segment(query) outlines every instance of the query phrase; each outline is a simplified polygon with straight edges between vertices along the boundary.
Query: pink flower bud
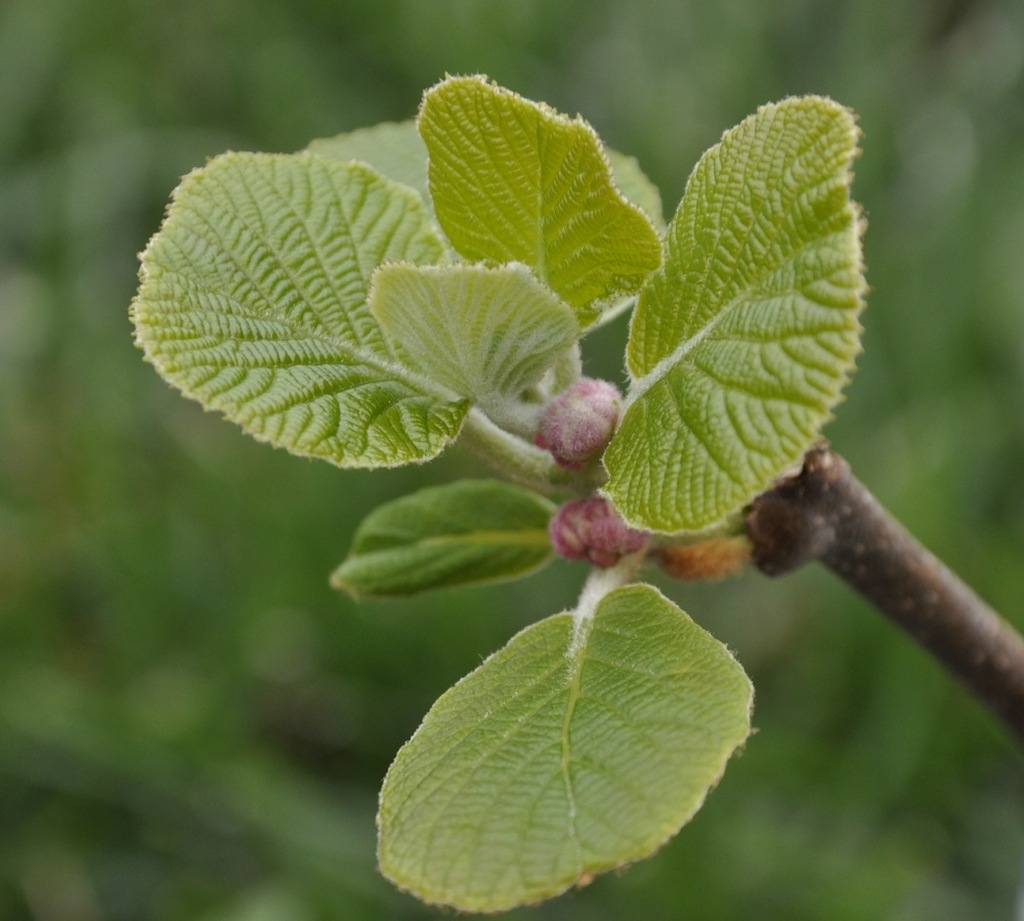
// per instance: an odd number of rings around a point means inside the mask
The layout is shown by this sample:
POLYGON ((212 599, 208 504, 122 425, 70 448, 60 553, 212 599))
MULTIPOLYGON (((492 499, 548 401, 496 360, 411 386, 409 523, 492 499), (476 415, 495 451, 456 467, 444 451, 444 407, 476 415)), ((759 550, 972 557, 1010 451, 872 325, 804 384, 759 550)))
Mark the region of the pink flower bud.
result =
POLYGON ((589 498, 570 501, 560 507, 549 524, 549 537, 554 550, 566 559, 575 560, 586 560, 594 565, 604 568, 614 565, 623 556, 643 549, 649 533, 628 527, 615 510, 609 501, 601 497, 594 496, 589 498))
POLYGON ((579 469, 606 447, 617 424, 622 400, 620 392, 607 381, 590 378, 581 378, 552 399, 544 409, 535 441, 537 445, 550 451, 556 462, 564 468, 579 469))

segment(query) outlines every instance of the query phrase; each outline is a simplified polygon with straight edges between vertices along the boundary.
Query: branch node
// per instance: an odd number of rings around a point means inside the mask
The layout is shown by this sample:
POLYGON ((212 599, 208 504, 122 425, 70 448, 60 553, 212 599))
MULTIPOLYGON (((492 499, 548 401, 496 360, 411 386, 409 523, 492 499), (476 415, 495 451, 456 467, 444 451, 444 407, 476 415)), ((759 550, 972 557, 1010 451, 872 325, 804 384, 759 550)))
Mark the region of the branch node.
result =
POLYGON ((935 657, 964 684, 1024 742, 1024 638, 894 520, 852 474, 847 463, 823 442, 809 451, 800 470, 783 476, 774 487, 754 500, 747 514, 746 524, 754 564, 768 576, 787 573, 811 561, 820 561, 935 657))

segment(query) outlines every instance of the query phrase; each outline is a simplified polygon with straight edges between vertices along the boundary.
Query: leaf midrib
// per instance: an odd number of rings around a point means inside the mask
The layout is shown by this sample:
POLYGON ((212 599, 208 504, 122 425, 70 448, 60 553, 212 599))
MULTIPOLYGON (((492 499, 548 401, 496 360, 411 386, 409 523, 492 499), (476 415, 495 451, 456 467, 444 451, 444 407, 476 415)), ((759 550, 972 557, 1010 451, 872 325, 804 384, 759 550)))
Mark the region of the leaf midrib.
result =
MULTIPOLYGON (((344 293, 339 289, 338 280, 342 276, 329 265, 322 248, 323 240, 319 239, 307 220, 309 216, 297 208, 295 202, 278 187, 276 177, 279 155, 263 155, 259 159, 271 167, 267 174, 256 168, 251 175, 243 168, 234 173, 251 200, 258 203, 263 197, 253 187, 253 179, 263 181, 292 221, 292 226, 300 230, 309 252, 313 253, 321 275, 339 306, 345 304, 344 293)), ((335 195, 334 202, 346 232, 335 236, 346 248, 349 262, 354 265, 365 290, 369 274, 363 251, 355 243, 353 216, 343 195, 335 195)), ((290 261, 284 257, 276 238, 262 228, 243 222, 248 232, 264 246, 278 268, 286 274, 305 305, 313 308, 311 312, 318 322, 326 327, 319 313, 302 294, 290 261)), ((263 289, 262 280, 253 275, 249 266, 239 260, 233 248, 224 245, 220 239, 220 227, 200 209, 192 209, 192 218, 217 236, 216 245, 229 256, 232 265, 269 304, 274 300, 271 294, 263 289)), ((367 194, 367 184, 377 176, 371 169, 358 162, 344 165, 355 174, 361 173, 362 190, 361 205, 367 194)), ((344 308, 341 312, 351 337, 362 344, 353 313, 344 308)), ((312 162, 322 161, 328 163, 328 180, 333 189, 330 161, 313 154, 305 154, 306 159, 312 162)), ((217 176, 220 193, 231 199, 232 194, 230 186, 217 176)), ((305 173, 300 177, 307 185, 307 190, 312 194, 312 177, 305 173)), ((370 228, 378 224, 387 208, 380 208, 370 228)), ((394 227, 381 249, 386 249, 398 228, 394 227)), ((385 348, 392 345, 382 333, 381 340, 385 348)), ((214 185, 214 179, 207 174, 207 181, 214 185)), ((193 265, 197 277, 202 277, 193 265)))
MULTIPOLYGON (((731 316, 742 305, 753 302, 765 279, 778 269, 774 266, 766 266, 747 286, 737 289, 732 298, 695 334, 682 342, 668 355, 663 358, 647 373, 632 381, 624 409, 638 400, 706 339, 727 316, 731 316)), ((814 184, 804 187, 772 221, 772 234, 765 247, 770 249, 792 208, 813 190, 835 181, 833 176, 823 175, 814 184)), ((793 173, 796 165, 833 126, 829 123, 819 125, 817 130, 809 134, 786 166, 783 179, 793 173)), ((701 282, 701 295, 708 291, 707 279, 717 259, 723 235, 721 230, 716 237, 714 248, 706 257, 701 282)), ((732 172, 746 179, 751 159, 751 150, 747 145, 736 152, 738 162, 734 164, 732 172)), ((819 237, 807 240, 787 254, 784 264, 790 264, 809 248, 821 244, 819 237)), ((723 227, 722 217, 729 196, 722 196, 719 204, 716 226, 723 227)), ((738 245, 740 251, 745 246, 756 221, 751 221, 738 245)), ((784 293, 806 299, 802 292, 794 289, 787 289, 784 293)), ((661 277, 668 278, 667 268, 662 268, 659 273, 661 277)), ((710 168, 710 161, 702 161, 698 168, 707 164, 707 172, 710 168)), ((718 148, 713 156, 717 159, 721 155, 722 149, 718 148)), ((708 176, 701 176, 701 182, 708 183, 708 176)), ((734 201, 729 215, 736 213, 734 201)), ((785 182, 781 180, 777 184, 784 187, 785 182)), ((685 203, 679 214, 685 213, 685 203)))
POLYGON ((505 545, 527 547, 545 547, 549 545, 549 539, 546 529, 539 529, 512 531, 491 530, 451 535, 441 535, 423 538, 417 538, 404 543, 399 543, 365 552, 361 555, 368 556, 424 547, 433 547, 456 546, 463 544, 505 545))
MULTIPOLYGON (((198 285, 194 279, 180 271, 163 269, 160 275, 153 283, 157 290, 165 284, 172 287, 183 281, 187 287, 198 288, 201 294, 213 294, 226 298, 234 307, 230 314, 240 321, 269 321, 279 324, 289 332, 289 337, 271 340, 278 343, 297 342, 307 340, 327 345, 329 353, 339 356, 338 364, 348 364, 347 359, 352 359, 377 372, 384 378, 398 381, 417 391, 445 402, 462 402, 466 397, 421 374, 407 365, 375 351, 371 345, 363 343, 353 344, 334 334, 304 326, 292 319, 243 303, 224 290, 219 291, 204 285, 198 285)), ((297 367, 315 370, 332 360, 326 355, 324 363, 298 359, 292 363, 244 364, 240 363, 231 365, 246 370, 261 368, 284 371, 297 367)), ((246 338, 235 336, 225 336, 219 340, 222 345, 231 342, 257 345, 268 340, 258 337, 246 338)), ((217 316, 219 311, 204 308, 200 310, 179 311, 177 315, 185 321, 182 325, 196 330, 196 326, 184 319, 188 313, 217 316)), ((381 338, 386 342, 391 342, 382 329, 381 338)), ((151 298, 139 298, 143 304, 151 298)), ((202 334, 209 335, 207 331, 199 330, 202 334)))
MULTIPOLYGON (((680 364, 710 336, 725 319, 744 307, 765 299, 760 290, 766 278, 775 272, 774 268, 758 275, 749 285, 737 289, 736 294, 695 334, 682 342, 668 355, 663 358, 647 373, 631 382, 625 408, 637 401, 673 369, 680 364)), ((786 264, 791 263, 812 246, 821 246, 821 239, 806 241, 787 256, 786 264)), ((789 288, 772 293, 771 299, 787 296, 793 296, 803 301, 813 301, 803 291, 796 288, 789 288)), ((762 340, 750 340, 759 345, 762 340)))

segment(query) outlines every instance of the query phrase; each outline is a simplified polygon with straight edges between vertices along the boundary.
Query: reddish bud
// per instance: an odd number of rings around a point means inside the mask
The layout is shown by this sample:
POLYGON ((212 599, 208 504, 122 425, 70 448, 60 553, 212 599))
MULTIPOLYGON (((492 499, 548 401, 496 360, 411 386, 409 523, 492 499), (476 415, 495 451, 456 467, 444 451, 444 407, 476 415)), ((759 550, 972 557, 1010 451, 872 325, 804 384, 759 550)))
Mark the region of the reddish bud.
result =
POLYGON ((537 445, 550 451, 556 462, 564 468, 579 469, 606 447, 618 422, 622 399, 620 392, 607 381, 590 378, 581 378, 553 398, 544 409, 535 441, 537 445))
POLYGON ((568 502, 561 506, 549 524, 549 536, 553 547, 558 554, 569 560, 586 560, 594 565, 605 568, 614 565, 623 556, 638 551, 644 547, 648 538, 647 532, 637 530, 627 526, 608 500, 597 496, 568 502))

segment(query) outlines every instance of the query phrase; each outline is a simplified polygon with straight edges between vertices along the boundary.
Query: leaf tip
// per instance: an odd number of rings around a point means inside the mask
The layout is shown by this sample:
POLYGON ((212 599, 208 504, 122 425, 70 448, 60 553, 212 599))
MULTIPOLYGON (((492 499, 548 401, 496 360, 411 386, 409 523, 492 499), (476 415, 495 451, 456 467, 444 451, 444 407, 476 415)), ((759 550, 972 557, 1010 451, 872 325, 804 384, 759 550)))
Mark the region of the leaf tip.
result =
POLYGON ((362 600, 368 596, 358 590, 353 584, 346 580, 346 575, 345 571, 349 562, 346 558, 330 575, 328 581, 329 587, 334 590, 343 592, 349 596, 352 600, 357 602, 362 600))

